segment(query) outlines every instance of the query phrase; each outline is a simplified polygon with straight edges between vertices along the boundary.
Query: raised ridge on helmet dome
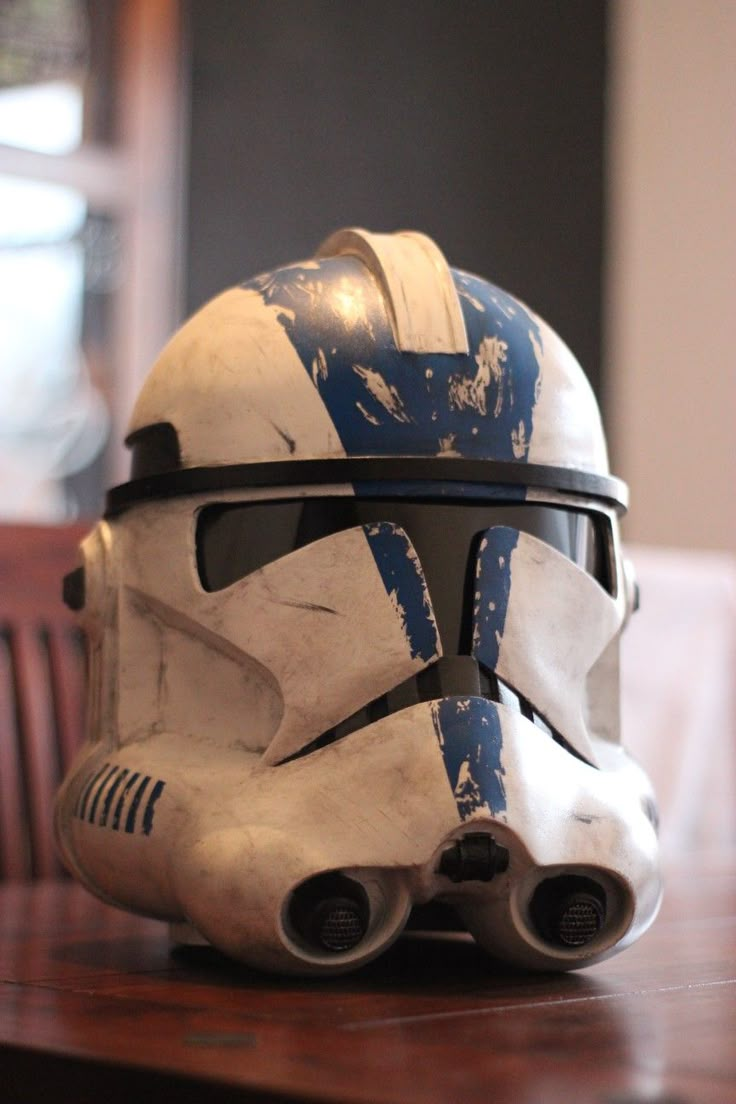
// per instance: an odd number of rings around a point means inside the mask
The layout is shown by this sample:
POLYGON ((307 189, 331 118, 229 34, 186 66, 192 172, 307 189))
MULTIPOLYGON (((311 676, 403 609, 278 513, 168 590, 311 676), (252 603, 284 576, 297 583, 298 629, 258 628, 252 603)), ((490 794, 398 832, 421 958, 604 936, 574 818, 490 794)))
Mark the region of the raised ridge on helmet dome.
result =
POLYGON ((354 256, 362 261, 379 283, 392 327, 395 344, 402 352, 469 353, 468 342, 464 319, 450 269, 444 256, 434 241, 425 235, 414 231, 404 231, 392 234, 376 234, 360 229, 345 229, 332 234, 319 248, 316 257, 354 256))
POLYGON ((440 265, 435 283, 425 274, 435 261, 423 235, 365 235, 384 250, 386 239, 402 239, 397 263, 406 266, 392 282, 380 279, 356 248, 279 268, 224 292, 198 311, 170 340, 145 381, 130 423, 131 436, 152 425, 168 423, 176 430, 182 467, 206 467, 288 460, 358 457, 451 457, 553 466, 606 475, 609 467, 597 403, 579 363, 553 330, 518 299, 476 276, 440 265), (445 336, 434 340, 466 343, 467 351, 409 351, 398 347, 412 328, 397 336, 397 311, 388 299, 410 283, 411 244, 425 265, 423 318, 431 314, 432 301, 445 315, 445 336), (447 321, 449 278, 456 316, 447 321))

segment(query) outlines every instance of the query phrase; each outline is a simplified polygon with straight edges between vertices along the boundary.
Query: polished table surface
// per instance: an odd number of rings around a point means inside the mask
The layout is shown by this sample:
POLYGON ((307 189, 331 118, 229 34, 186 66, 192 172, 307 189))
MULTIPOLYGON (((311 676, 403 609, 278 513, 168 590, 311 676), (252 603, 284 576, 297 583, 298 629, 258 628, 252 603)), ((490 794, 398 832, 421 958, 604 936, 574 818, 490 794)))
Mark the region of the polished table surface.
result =
POLYGON ((572 975, 522 975, 498 971, 466 937, 403 937, 383 958, 356 974, 330 981, 275 980, 229 963, 207 949, 171 955, 165 926, 109 909, 69 882, 7 886, 0 889, 0 1096, 2 1102, 67 1101, 112 1104, 117 1101, 324 1101, 449 1104, 574 1104, 686 1104, 736 1101, 736 862, 732 856, 688 857, 669 872, 664 907, 654 927, 638 944, 612 960, 572 975))

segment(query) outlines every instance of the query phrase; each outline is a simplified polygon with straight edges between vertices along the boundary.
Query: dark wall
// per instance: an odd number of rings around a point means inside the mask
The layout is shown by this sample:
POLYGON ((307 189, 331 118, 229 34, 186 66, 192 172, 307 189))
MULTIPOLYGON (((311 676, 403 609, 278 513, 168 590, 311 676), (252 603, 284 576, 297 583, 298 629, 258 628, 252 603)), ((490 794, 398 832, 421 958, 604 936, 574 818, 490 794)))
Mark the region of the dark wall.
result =
POLYGON ((522 297, 557 329, 578 355, 595 386, 599 381, 605 19, 604 0, 416 0, 281 0, 277 3, 193 0, 188 5, 192 77, 187 309, 191 310, 224 287, 281 262, 308 256, 330 231, 347 224, 375 230, 418 228, 434 237, 452 264, 479 273, 522 297))

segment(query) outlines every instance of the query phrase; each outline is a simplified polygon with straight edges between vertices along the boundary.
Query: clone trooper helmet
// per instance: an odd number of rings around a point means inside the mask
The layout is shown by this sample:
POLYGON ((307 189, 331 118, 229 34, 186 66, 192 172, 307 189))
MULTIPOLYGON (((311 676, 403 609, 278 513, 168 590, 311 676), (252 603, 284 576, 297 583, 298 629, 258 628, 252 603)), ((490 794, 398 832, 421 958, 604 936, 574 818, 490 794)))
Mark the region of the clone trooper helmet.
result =
POLYGON ((93 892, 116 905, 170 921, 176 938, 207 943, 261 968, 298 973, 342 972, 375 957, 409 925, 434 926, 451 918, 494 956, 530 968, 565 969, 586 965, 626 946, 653 921, 660 897, 654 803, 648 781, 619 743, 618 639, 634 604, 634 585, 622 561, 617 528, 627 489, 610 475, 598 408, 581 368, 557 335, 521 302, 476 276, 449 268, 435 243, 417 232, 386 235, 348 229, 329 237, 314 259, 279 269, 219 295, 170 340, 143 386, 130 425, 131 478, 109 492, 105 517, 82 544, 83 565, 66 579, 66 598, 79 612, 89 651, 89 736, 57 800, 57 831, 65 863, 93 892))

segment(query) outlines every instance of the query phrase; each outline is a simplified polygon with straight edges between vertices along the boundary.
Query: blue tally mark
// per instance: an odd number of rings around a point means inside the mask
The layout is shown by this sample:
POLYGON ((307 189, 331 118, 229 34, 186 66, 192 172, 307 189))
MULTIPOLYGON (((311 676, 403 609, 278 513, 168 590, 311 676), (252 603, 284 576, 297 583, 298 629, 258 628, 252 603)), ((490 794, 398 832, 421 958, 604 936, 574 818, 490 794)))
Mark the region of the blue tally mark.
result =
POLYGON ((106 762, 102 767, 92 773, 80 793, 75 806, 75 816, 99 827, 108 827, 115 831, 123 830, 126 834, 133 834, 140 830, 146 837, 152 833, 156 805, 165 787, 165 783, 160 780, 153 783, 150 776, 106 762))

